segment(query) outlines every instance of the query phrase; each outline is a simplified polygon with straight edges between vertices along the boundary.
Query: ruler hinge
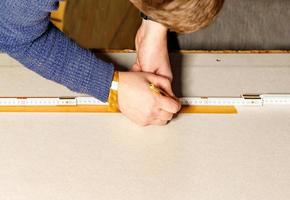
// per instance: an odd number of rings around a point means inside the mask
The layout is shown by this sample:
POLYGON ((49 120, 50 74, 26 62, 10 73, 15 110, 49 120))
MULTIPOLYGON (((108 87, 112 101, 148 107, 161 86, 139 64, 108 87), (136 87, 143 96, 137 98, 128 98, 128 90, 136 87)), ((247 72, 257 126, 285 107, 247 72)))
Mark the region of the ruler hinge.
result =
POLYGON ((243 97, 243 98, 247 100, 261 100, 261 98, 262 100, 261 95, 257 94, 245 94, 241 96, 243 97))

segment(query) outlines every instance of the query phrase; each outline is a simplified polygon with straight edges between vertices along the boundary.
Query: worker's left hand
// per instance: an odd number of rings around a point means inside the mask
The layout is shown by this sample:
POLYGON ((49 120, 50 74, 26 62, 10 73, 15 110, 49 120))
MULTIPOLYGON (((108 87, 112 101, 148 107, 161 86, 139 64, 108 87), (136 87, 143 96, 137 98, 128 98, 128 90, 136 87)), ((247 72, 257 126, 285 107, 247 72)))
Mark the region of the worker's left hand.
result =
POLYGON ((139 29, 136 36, 135 43, 136 47, 137 55, 136 63, 132 69, 132 71, 138 72, 142 71, 152 73, 168 78, 171 82, 173 78, 169 58, 167 44, 167 28, 161 24, 150 20, 143 20, 142 24, 139 29))

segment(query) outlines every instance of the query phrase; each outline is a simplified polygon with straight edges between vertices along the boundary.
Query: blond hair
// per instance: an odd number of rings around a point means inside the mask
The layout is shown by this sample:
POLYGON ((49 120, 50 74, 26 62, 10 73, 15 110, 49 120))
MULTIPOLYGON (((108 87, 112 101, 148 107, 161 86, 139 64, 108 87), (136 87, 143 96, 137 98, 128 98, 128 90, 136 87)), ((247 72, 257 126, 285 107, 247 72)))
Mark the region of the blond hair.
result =
POLYGON ((166 26, 170 29, 177 32, 184 33, 194 32, 208 25, 213 20, 220 10, 223 4, 224 0, 130 0, 137 8, 145 14, 152 18, 158 22, 166 26))

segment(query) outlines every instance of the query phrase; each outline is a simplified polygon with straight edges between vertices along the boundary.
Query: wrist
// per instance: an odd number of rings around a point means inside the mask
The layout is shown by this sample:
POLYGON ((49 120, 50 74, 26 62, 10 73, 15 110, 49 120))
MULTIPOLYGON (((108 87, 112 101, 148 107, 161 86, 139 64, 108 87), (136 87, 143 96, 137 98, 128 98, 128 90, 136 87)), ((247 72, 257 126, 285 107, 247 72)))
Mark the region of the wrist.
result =
POLYGON ((161 37, 167 37, 168 28, 162 24, 151 20, 147 20, 143 19, 141 27, 144 28, 145 32, 148 33, 154 33, 154 35, 161 37), (156 34, 157 33, 159 34, 156 34))

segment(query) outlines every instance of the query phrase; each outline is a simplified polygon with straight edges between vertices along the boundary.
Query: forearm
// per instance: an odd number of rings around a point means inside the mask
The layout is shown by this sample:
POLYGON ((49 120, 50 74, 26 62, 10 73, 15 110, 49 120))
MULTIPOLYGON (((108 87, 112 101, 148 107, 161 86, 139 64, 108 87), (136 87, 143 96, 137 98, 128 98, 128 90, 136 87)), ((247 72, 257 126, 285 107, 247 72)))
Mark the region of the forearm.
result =
POLYGON ((8 49, 8 53, 28 68, 34 71, 47 79, 52 80, 61 84, 76 92, 85 93, 95 97, 103 101, 107 100, 114 69, 112 65, 104 62, 96 58, 90 51, 83 49, 65 36, 55 28, 52 27, 40 37, 31 43, 25 44, 8 49))
MULTIPOLYGON (((158 42, 162 41, 163 42, 165 41, 167 44, 167 36, 168 28, 161 24, 157 22, 151 20, 147 20, 143 19, 137 35, 136 39, 138 38, 139 40, 144 38, 145 37, 150 38, 150 40, 158 42)), ((136 42, 138 42, 137 40, 136 42)))
POLYGON ((137 33, 136 38, 136 43, 137 57, 136 64, 132 70, 135 71, 140 71, 154 73, 166 77, 171 80, 173 79, 170 64, 168 53, 167 44, 167 28, 161 24, 150 20, 143 20, 142 24, 137 33))
POLYGON ((49 12, 56 8, 57 0, 43 0, 29 6, 30 1, 24 0, 1 0, 0 5, 3 10, 0 14, 0 51, 6 52, 30 69, 50 80, 56 81, 74 91, 91 95, 103 101, 107 101, 108 96, 114 70, 112 65, 104 62, 96 58, 90 51, 83 49, 50 24, 49 23, 49 12))

